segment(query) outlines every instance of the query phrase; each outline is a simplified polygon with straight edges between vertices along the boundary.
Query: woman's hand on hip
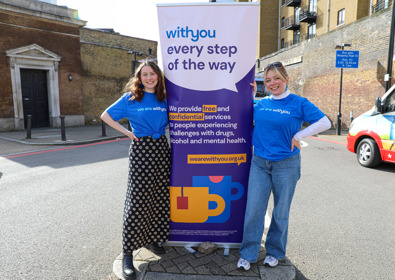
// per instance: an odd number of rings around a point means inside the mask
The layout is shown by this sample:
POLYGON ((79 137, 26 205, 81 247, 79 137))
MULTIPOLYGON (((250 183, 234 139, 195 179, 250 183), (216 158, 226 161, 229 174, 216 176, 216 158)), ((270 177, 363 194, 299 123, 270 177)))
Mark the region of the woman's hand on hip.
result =
POLYGON ((301 150, 301 146, 300 141, 298 141, 294 138, 296 137, 293 137, 291 143, 291 151, 295 150, 294 149, 294 147, 296 147, 300 150, 301 150))
POLYGON ((127 134, 127 135, 132 141, 137 140, 135 141, 139 141, 139 140, 135 135, 133 132, 129 131, 127 134))

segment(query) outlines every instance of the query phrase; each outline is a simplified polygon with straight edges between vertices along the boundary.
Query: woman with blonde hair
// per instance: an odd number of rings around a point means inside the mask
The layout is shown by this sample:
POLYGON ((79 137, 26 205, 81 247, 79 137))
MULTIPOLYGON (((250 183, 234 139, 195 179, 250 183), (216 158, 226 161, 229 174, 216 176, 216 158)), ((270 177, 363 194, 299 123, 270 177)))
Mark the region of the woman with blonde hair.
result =
POLYGON ((124 210, 123 239, 123 258, 122 265, 123 275, 126 280, 135 279, 136 273, 133 264, 133 251, 145 246, 157 254, 166 253, 162 243, 168 240, 169 224, 170 219, 169 184, 170 166, 171 162, 170 155, 170 148, 165 134, 168 123, 167 105, 163 74, 159 67, 153 61, 144 61, 138 68, 135 74, 125 86, 124 93, 117 101, 105 110, 101 116, 102 120, 115 129, 123 133, 132 140, 129 151, 129 171, 127 191, 124 210), (134 130, 130 131, 117 122, 126 117, 134 130))
MULTIPOLYGON (((250 263, 257 263, 264 227, 264 223, 269 197, 273 192, 274 207, 271 221, 265 244, 267 252, 263 264, 270 267, 275 267, 281 259, 285 257, 287 241, 289 214, 292 200, 301 169, 300 140, 304 138, 331 128, 330 121, 317 107, 305 98, 292 94, 288 89, 289 78, 286 70, 281 62, 275 62, 264 68, 264 84, 271 95, 260 100, 254 107, 254 119, 255 125, 253 133, 253 140, 254 152, 251 163, 242 243, 240 249, 241 256, 237 264, 238 268, 250 269, 250 263), (304 122, 310 123, 310 126, 300 130, 304 122)), ((256 93, 256 83, 253 89, 256 93)))

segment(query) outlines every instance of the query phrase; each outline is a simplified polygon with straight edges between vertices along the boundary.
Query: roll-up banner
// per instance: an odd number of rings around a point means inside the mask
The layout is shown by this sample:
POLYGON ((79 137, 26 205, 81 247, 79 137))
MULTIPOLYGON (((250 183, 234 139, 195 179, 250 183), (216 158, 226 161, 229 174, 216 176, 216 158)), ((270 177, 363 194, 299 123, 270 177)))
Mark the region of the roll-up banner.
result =
POLYGON ((238 247, 242 240, 249 170, 252 150, 253 102, 253 90, 250 85, 254 80, 258 29, 259 3, 241 3, 157 4, 158 13, 161 51, 168 99, 169 123, 172 153, 172 163, 170 183, 170 230, 169 243, 182 246, 192 246, 209 240, 221 247, 238 247))

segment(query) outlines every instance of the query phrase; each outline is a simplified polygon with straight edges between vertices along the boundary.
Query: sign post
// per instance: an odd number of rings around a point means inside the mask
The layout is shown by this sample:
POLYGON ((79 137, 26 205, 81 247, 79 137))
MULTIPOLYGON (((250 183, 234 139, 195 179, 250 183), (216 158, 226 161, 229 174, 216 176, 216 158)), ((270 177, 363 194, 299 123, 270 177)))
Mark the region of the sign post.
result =
POLYGON ((337 135, 341 135, 341 115, 342 117, 341 110, 342 88, 343 70, 343 68, 358 68, 359 60, 359 51, 345 51, 344 48, 346 46, 351 46, 351 44, 342 44, 341 46, 341 50, 337 50, 336 53, 336 68, 341 68, 340 83, 339 105, 339 110, 337 118, 337 135))

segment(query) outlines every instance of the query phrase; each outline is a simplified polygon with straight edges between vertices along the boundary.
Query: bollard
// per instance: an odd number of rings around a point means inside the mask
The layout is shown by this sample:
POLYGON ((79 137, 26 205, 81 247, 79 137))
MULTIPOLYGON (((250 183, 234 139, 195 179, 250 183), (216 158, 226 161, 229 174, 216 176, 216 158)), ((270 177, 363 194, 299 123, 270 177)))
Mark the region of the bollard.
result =
POLYGON ((66 141, 66 137, 65 124, 65 116, 60 116, 61 122, 61 139, 62 141, 66 141))
POLYGON ((102 135, 103 137, 106 136, 106 128, 105 123, 106 122, 102 121, 102 135))
POLYGON ((353 111, 350 111, 350 121, 351 119, 350 123, 352 123, 354 118, 353 117, 353 111))
POLYGON ((31 139, 31 129, 32 115, 27 115, 27 134, 26 139, 31 139))
POLYGON ((339 111, 337 118, 337 124, 336 131, 337 135, 341 135, 341 116, 342 116, 340 112, 339 111))

